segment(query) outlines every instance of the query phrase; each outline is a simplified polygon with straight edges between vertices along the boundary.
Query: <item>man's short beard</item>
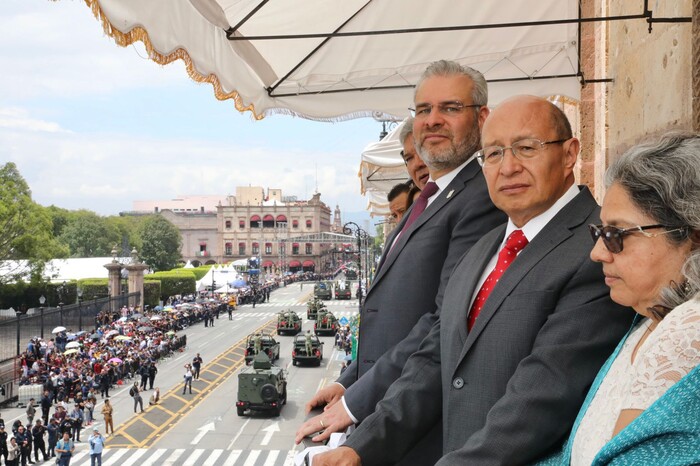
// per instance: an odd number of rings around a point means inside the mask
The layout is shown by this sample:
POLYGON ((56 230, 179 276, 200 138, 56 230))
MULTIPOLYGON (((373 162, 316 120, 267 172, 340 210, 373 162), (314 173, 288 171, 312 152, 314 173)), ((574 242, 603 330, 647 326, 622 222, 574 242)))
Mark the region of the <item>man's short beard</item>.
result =
POLYGON ((478 123, 475 119, 473 126, 467 135, 467 137, 456 146, 452 145, 449 148, 432 153, 421 146, 417 148, 421 158, 431 171, 440 171, 451 170, 459 166, 468 160, 476 151, 480 149, 480 133, 478 123))

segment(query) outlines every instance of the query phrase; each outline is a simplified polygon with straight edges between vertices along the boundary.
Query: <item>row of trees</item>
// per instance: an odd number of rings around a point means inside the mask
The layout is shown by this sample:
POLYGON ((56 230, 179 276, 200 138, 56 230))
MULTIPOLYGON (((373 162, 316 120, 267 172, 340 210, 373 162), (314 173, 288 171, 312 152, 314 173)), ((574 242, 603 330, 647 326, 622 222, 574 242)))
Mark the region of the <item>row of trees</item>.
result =
POLYGON ((159 215, 127 216, 101 216, 89 210, 72 211, 54 206, 44 207, 33 201, 30 188, 14 163, 9 162, 0 168, 0 259, 0 285, 20 281, 41 282, 46 261, 56 258, 109 256, 116 244, 120 256, 127 255, 131 248, 136 247, 142 260, 155 270, 168 270, 176 266, 180 259, 181 235, 176 227, 159 215))

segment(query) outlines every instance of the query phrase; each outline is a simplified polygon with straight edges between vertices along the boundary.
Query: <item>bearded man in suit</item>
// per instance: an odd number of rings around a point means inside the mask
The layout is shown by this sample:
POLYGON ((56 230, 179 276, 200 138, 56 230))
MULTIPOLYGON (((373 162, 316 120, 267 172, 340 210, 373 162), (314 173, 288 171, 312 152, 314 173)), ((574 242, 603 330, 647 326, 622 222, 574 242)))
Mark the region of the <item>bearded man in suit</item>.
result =
POLYGON ((483 126, 482 149, 478 153, 492 201, 509 216, 508 223, 486 234, 456 265, 440 299, 440 317, 406 365, 401 376, 389 389, 374 414, 368 417, 339 449, 314 458, 313 466, 390 464, 399 460, 439 421, 443 428, 443 455, 437 465, 468 465, 526 464, 558 448, 569 430, 593 378, 631 323, 632 312, 611 302, 600 265, 589 260, 591 245, 587 224, 599 222, 599 208, 587 188, 575 185, 573 171, 580 147, 564 114, 550 102, 533 96, 518 96, 505 101, 494 110, 483 126))
MULTIPOLYGON (((371 414, 388 387, 399 375, 406 358, 416 350, 422 338, 414 328, 429 329, 436 320, 436 298, 458 259, 489 230, 505 222, 506 216, 494 206, 489 197, 484 176, 473 154, 479 147, 480 129, 489 112, 487 105, 487 84, 480 72, 445 60, 430 64, 416 87, 415 114, 412 138, 404 138, 404 154, 417 151, 429 169, 430 178, 420 192, 425 210, 416 217, 421 198, 415 202, 385 242, 385 250, 361 311, 357 359, 341 375, 336 383, 321 389, 306 407, 327 405, 323 416, 311 419, 301 426, 296 441, 322 428, 326 431, 314 440, 326 439, 331 433, 361 421, 371 414), (403 343, 389 361, 390 370, 374 371, 372 367, 399 343, 403 343), (415 148, 409 145, 415 140, 415 148)), ((416 450, 407 464, 427 464, 437 459, 441 452, 440 429, 437 425, 416 450)))

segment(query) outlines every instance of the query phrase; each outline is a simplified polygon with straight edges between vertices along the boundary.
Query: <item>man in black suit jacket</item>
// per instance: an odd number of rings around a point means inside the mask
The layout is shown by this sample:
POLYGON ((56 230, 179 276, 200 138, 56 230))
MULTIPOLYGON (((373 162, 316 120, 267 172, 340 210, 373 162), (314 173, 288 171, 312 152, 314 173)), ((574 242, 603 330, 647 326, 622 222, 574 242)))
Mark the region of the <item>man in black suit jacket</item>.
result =
POLYGON ((600 266, 588 258, 592 246, 586 225, 598 222, 599 208, 587 188, 574 185, 573 170, 580 147, 564 115, 554 105, 538 97, 522 96, 508 100, 495 109, 484 125, 480 158, 492 201, 509 215, 509 224, 496 228, 475 245, 457 264, 440 300, 440 318, 403 369, 401 377, 390 387, 374 414, 368 417, 338 450, 314 458, 314 465, 390 464, 402 458, 412 445, 443 419, 443 456, 437 465, 510 465, 531 463, 559 446, 570 428, 594 376, 631 323, 632 313, 614 304, 609 297, 600 266), (503 268, 499 253, 511 232, 518 230, 525 236, 525 245, 517 254, 509 267, 503 268), (468 318, 475 310, 474 300, 495 269, 503 274, 493 282, 470 330, 467 324, 468 318))
MULTIPOLYGON (((297 441, 321 428, 327 428, 320 440, 368 416, 389 386, 399 375, 374 377, 372 369, 381 356, 406 337, 423 315, 434 321, 436 308, 435 299, 459 257, 488 231, 506 220, 505 215, 494 207, 490 200, 482 172, 473 154, 479 147, 480 128, 488 114, 486 82, 480 73, 452 62, 440 61, 428 67, 417 87, 416 97, 417 110, 425 112, 425 103, 428 99, 436 104, 432 115, 419 126, 414 125, 413 132, 416 147, 430 170, 430 177, 440 188, 430 199, 427 208, 408 228, 404 228, 416 203, 386 240, 384 254, 361 311, 357 358, 339 378, 338 382, 322 389, 306 407, 327 404, 323 417, 309 420, 298 430, 297 441)), ((439 434, 433 442, 435 454, 441 453, 439 434)), ((415 150, 407 145, 406 152, 415 150)))

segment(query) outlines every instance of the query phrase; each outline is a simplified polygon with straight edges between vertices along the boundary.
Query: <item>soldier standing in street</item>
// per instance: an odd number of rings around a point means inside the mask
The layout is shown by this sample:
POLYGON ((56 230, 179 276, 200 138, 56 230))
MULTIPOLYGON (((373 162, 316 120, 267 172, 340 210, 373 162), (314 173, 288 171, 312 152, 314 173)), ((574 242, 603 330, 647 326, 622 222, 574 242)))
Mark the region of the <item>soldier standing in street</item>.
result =
POLYGON ((152 390, 154 385, 154 381, 158 370, 155 364, 156 363, 152 361, 149 363, 148 370, 149 390, 152 390))
POLYGON ((200 353, 197 353, 195 357, 193 359, 192 366, 194 369, 194 379, 197 380, 199 379, 201 364, 203 363, 203 359, 201 358, 200 353))

